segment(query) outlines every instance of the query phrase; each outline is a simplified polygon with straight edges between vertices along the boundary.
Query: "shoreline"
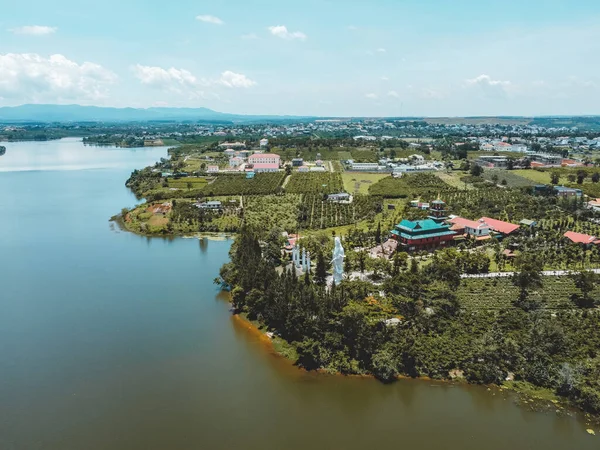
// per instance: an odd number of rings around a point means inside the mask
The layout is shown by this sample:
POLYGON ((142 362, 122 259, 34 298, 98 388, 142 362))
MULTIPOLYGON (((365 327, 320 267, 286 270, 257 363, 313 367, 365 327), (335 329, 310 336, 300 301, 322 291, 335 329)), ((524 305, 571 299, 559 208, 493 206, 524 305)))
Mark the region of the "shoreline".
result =
MULTIPOLYGON (((514 396, 513 401, 516 405, 538 413, 544 413, 553 412, 557 415, 580 418, 589 429, 600 427, 600 416, 594 416, 581 410, 560 397, 550 400, 521 388, 519 384, 512 384, 490 385, 471 383, 464 378, 448 379, 435 379, 428 377, 412 377, 400 374, 393 382, 404 380, 411 380, 423 382, 434 382, 443 385, 481 388, 486 389, 491 396, 507 392, 514 396)), ((255 323, 242 314, 232 313, 232 320, 239 326, 256 338, 267 352, 281 361, 285 361, 288 366, 304 374, 315 374, 319 376, 334 376, 378 380, 375 376, 369 373, 361 374, 344 374, 340 372, 332 372, 321 369, 310 371, 298 366, 289 356, 279 351, 273 339, 255 323)), ((289 344, 281 338, 276 337, 289 344)))
POLYGON ((118 214, 109 218, 109 222, 117 225, 120 231, 127 232, 141 237, 152 238, 174 239, 178 238, 189 239, 195 239, 193 238, 201 239, 205 238, 211 240, 221 240, 234 239, 237 233, 225 232, 196 232, 189 234, 155 234, 138 232, 127 227, 121 214, 118 214))

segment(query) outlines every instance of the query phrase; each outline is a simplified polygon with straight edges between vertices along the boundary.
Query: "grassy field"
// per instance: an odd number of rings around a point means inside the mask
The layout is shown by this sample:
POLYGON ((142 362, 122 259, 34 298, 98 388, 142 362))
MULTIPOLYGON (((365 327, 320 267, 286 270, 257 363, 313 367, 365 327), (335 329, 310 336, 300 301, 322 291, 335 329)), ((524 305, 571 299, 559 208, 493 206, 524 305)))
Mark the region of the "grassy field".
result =
POLYGON ((442 181, 451 186, 463 190, 471 190, 475 188, 471 184, 462 182, 460 178, 469 174, 461 171, 455 171, 447 172, 439 171, 435 173, 442 181))
POLYGON ((369 187, 389 175, 385 174, 379 174, 359 173, 354 172, 350 173, 342 173, 342 179, 345 191, 352 194, 368 194, 369 187))
POLYGON ((521 171, 495 170, 486 170, 483 174, 483 178, 487 180, 493 181, 494 174, 497 178, 497 183, 500 184, 502 180, 506 180, 506 186, 511 187, 524 187, 531 186, 538 183, 526 177, 520 175, 521 171))
POLYGON ((551 184, 551 172, 549 171, 544 172, 532 169, 522 169, 515 172, 520 176, 526 178, 538 184, 551 184))

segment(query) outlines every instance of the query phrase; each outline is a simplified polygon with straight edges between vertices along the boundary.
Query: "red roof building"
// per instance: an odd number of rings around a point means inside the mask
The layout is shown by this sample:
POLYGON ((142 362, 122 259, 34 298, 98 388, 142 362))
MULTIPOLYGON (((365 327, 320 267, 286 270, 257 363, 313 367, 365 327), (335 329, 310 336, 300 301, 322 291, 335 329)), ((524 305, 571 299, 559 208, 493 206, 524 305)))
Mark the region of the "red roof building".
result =
POLYGON ((490 230, 491 227, 487 224, 485 220, 481 219, 479 221, 475 221, 467 219, 460 217, 455 217, 449 221, 452 225, 451 230, 461 233, 463 232, 471 236, 480 237, 485 236, 489 236, 490 230))
POLYGON ((600 245, 600 240, 594 236, 568 231, 563 235, 574 243, 584 244, 588 245, 589 244, 600 245))
POLYGON ((486 217, 483 217, 479 220, 488 224, 492 230, 503 234, 508 235, 519 229, 519 225, 516 225, 511 223, 498 220, 486 217))

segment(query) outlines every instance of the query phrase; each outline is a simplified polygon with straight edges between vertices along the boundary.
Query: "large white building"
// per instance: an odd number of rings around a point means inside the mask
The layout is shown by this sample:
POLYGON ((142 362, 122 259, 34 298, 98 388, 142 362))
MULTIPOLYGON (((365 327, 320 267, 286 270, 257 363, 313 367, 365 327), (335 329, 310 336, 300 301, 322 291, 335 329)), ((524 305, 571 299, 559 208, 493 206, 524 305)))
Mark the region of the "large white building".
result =
POLYGON ((256 153, 249 156, 248 159, 248 164, 280 164, 280 156, 276 154, 262 153, 256 153))

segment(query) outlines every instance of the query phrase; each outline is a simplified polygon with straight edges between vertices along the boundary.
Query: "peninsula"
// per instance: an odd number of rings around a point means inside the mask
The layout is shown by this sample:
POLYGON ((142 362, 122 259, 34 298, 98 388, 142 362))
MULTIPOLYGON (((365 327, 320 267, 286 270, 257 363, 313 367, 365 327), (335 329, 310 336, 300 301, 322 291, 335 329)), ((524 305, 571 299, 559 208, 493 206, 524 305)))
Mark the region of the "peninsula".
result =
POLYGON ((384 128, 378 122, 360 123, 361 135, 349 136, 354 123, 296 124, 278 134, 268 126, 242 128, 243 139, 232 134, 234 130, 218 127, 201 142, 169 149, 170 157, 132 173, 126 184, 145 202, 120 214, 126 229, 144 235, 182 235, 209 232, 238 232, 229 263, 222 268, 218 283, 231 291, 234 310, 268 330, 284 353, 302 367, 348 374, 372 374, 387 383, 400 375, 465 380, 475 383, 502 385, 549 400, 565 398, 587 411, 600 414, 600 350, 598 270, 600 266, 600 152, 600 137, 593 132, 565 137, 565 130, 544 129, 532 138, 526 125, 466 125, 462 127, 387 120, 384 128), (343 275, 331 266, 335 239, 344 246, 343 275), (313 263, 297 266, 292 261, 300 245, 313 263))

